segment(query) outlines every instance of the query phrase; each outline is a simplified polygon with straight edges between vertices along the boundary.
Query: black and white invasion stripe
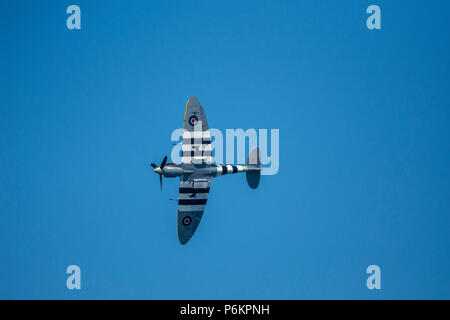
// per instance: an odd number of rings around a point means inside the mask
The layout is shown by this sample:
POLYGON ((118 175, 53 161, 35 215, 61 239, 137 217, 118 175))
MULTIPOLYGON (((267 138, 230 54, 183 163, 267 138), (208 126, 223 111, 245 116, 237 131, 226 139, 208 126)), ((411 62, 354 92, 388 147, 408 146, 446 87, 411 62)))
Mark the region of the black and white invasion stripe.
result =
MULTIPOLYGON (((181 160, 183 164, 202 163, 211 164, 213 163, 210 130, 204 131, 183 131, 182 156, 181 160)), ((202 128, 201 121, 197 121, 196 128, 202 128)))
POLYGON ((219 176, 227 174, 238 173, 246 171, 246 167, 241 165, 217 165, 217 172, 216 176, 219 176))
POLYGON ((208 196, 210 188, 210 181, 180 181, 178 208, 179 212, 185 212, 204 211, 208 196))

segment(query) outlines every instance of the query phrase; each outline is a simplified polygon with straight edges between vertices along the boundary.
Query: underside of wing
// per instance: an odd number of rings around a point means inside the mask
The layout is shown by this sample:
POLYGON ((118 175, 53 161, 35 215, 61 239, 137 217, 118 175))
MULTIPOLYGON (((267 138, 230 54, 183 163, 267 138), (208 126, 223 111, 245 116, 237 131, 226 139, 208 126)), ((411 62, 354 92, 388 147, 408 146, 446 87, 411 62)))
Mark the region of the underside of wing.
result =
POLYGON ((203 214, 207 200, 209 192, 211 181, 210 179, 184 180, 182 176, 180 183, 178 206, 178 219, 177 223, 179 240, 182 245, 188 242, 195 232, 199 224, 203 214))
POLYGON ((182 164, 212 164, 213 162, 211 144, 211 138, 205 113, 203 108, 196 97, 190 97, 186 106, 183 128, 182 157, 182 164))

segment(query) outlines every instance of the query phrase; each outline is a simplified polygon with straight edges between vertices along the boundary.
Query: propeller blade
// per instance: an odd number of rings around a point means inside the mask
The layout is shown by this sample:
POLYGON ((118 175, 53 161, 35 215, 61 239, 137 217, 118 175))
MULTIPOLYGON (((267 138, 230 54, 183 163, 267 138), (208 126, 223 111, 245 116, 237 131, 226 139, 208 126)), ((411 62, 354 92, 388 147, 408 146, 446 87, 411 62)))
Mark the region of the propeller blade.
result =
POLYGON ((162 170, 165 165, 167 160, 167 156, 165 156, 162 163, 161 164, 160 168, 161 168, 162 170))
POLYGON ((158 166, 153 163, 150 163, 150 164, 155 170, 158 166))
POLYGON ((162 191, 162 175, 158 176, 160 177, 160 185, 162 191))

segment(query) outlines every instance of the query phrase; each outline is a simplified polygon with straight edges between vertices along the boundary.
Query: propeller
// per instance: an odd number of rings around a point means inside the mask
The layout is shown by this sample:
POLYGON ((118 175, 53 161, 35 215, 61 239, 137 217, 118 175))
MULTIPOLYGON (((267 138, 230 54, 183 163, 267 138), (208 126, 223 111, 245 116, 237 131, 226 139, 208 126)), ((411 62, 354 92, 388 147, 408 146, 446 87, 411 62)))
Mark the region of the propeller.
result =
POLYGON ((161 190, 162 190, 162 171, 165 165, 167 160, 167 156, 165 156, 160 166, 155 165, 154 163, 150 163, 150 164, 153 168, 155 173, 159 174, 161 190))

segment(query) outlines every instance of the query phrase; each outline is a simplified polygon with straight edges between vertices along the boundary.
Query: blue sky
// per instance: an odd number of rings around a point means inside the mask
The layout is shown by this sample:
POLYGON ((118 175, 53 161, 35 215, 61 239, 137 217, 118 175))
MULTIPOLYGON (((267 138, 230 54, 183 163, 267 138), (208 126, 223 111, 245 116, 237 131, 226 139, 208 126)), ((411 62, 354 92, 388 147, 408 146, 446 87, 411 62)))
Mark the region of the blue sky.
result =
POLYGON ((1 3, 2 20, 0 136, 0 298, 77 299, 450 299, 450 223, 449 46, 448 1, 310 1, 78 1, 74 2, 56 1, 10 1, 1 3), (178 243, 176 227, 176 203, 168 200, 177 196, 178 180, 166 179, 161 193, 158 178, 147 165, 151 161, 159 163, 171 149, 170 132, 182 125, 185 103, 190 95, 199 97, 212 128, 280 128, 280 171, 276 176, 263 176, 258 190, 250 190, 243 175, 225 176, 214 180, 205 214, 193 239, 184 247, 178 243), (66 7, 72 3, 81 7, 82 29, 74 32, 66 29, 66 7), (381 6, 382 30, 371 31, 366 28, 366 7, 372 3, 381 6), (82 272, 82 290, 66 290, 67 265, 78 264, 82 272), (367 290, 365 269, 373 263, 381 267, 381 290, 367 290))

